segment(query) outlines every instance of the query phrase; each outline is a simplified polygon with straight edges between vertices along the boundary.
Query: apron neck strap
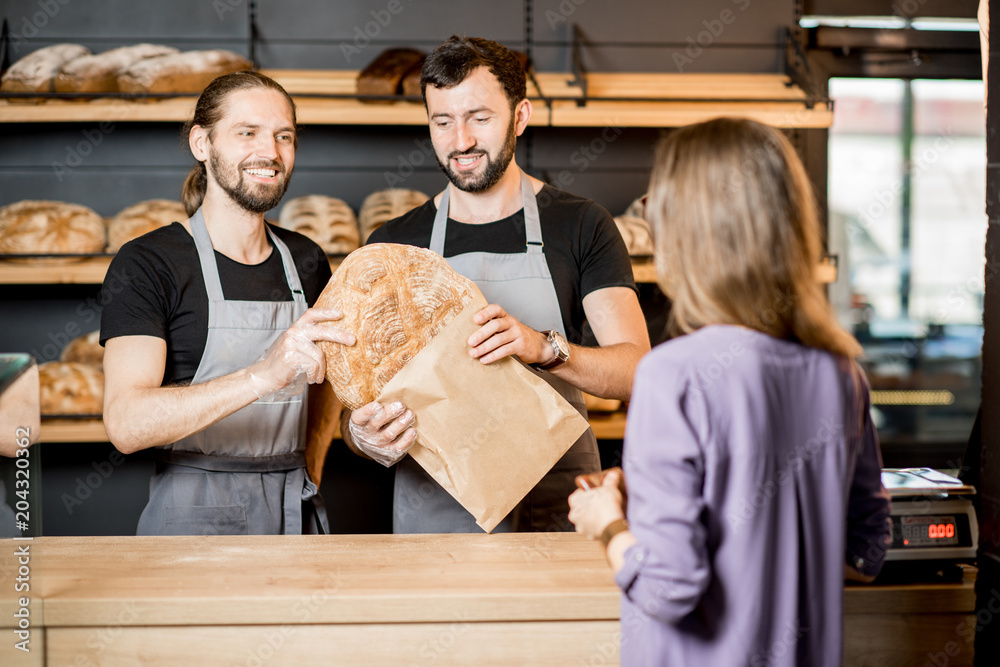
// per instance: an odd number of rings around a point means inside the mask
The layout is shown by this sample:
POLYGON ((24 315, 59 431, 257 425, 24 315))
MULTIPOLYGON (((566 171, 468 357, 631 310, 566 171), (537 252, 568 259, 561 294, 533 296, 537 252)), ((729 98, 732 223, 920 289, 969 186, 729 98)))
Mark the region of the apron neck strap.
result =
MULTIPOLYGON (((215 254, 201 208, 191 217, 191 227, 208 296, 211 301, 225 301, 215 254)), ((279 253, 282 262, 286 280, 292 294, 294 301, 305 302, 304 295, 300 280, 287 245, 277 237, 265 222, 265 229, 274 247, 279 253)))
MULTIPOLYGON (((542 252, 543 245, 540 222, 536 199, 530 179, 524 171, 519 169, 526 238, 526 252, 530 254, 542 252)), ((431 235, 429 249, 443 257, 448 218, 450 195, 450 185, 442 193, 441 200, 436 212, 431 235)))

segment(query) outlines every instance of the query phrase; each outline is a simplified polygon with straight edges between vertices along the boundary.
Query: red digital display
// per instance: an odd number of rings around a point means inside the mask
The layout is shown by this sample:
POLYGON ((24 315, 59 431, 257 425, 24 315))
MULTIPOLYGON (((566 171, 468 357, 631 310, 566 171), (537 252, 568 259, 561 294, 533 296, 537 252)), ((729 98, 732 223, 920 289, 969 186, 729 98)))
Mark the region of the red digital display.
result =
POLYGON ((901 521, 901 530, 904 547, 917 547, 947 545, 955 545, 959 542, 954 516, 931 516, 905 515, 897 518, 901 521))

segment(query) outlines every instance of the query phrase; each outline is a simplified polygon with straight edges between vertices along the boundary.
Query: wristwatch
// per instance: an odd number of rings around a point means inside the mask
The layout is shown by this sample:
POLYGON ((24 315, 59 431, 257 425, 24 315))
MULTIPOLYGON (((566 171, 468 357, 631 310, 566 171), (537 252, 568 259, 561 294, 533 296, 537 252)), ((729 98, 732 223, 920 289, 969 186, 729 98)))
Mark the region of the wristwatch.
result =
POLYGON ((570 347, 568 342, 562 334, 557 331, 551 330, 539 332, 547 335, 547 340, 552 347, 555 357, 551 360, 543 364, 532 364, 532 367, 542 370, 550 370, 559 366, 569 360, 570 356, 570 347))

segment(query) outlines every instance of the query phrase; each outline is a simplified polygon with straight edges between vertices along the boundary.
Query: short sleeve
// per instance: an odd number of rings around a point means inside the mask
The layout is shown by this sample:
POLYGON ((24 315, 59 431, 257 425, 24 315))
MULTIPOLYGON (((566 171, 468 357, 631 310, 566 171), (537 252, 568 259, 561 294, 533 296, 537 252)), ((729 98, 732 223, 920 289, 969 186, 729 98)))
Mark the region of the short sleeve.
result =
POLYGON ((121 336, 138 335, 154 336, 166 340, 168 336, 169 304, 171 297, 169 283, 169 269, 155 255, 134 242, 122 247, 112 260, 101 288, 101 301, 102 305, 100 342, 103 346, 108 339, 121 336))
POLYGON ((583 212, 581 230, 580 268, 581 272, 581 297, 603 288, 614 287, 628 287, 637 291, 630 257, 624 241, 610 213, 600 205, 592 202, 583 212))

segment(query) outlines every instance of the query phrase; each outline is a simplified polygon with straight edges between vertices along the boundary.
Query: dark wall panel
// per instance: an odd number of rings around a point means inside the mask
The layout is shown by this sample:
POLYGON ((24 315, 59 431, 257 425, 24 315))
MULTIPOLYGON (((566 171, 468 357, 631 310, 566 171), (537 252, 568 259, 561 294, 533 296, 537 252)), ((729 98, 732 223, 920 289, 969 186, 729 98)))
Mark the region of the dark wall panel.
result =
MULTIPOLYGON (((535 0, 529 17, 524 0, 470 1, 364 0, 353 2, 257 0, 256 59, 265 68, 360 69, 387 47, 409 45, 428 51, 452 33, 489 37, 517 49, 531 49, 537 70, 569 72, 573 24, 580 26, 582 62, 592 71, 778 72, 783 68, 782 30, 793 23, 796 0, 716 0, 694 3, 624 0, 616 3, 579 0, 535 0)), ((106 217, 142 199, 176 197, 193 160, 180 136, 180 123, 111 123, 0 124, 0 206, 24 199, 53 199, 85 204, 106 217)), ((142 42, 162 43, 184 49, 227 48, 249 56, 250 0, 176 0, 172 2, 137 2, 125 0, 0 0, 0 18, 8 18, 13 37, 11 56, 16 59, 40 47, 63 42, 81 43, 96 51, 142 42)), ((301 133, 295 172, 286 199, 311 193, 343 197, 356 211, 370 192, 390 186, 411 187, 433 196, 447 183, 433 159, 426 127, 304 126, 301 133)), ((616 215, 645 191, 657 129, 531 128, 518 144, 517 161, 532 173, 574 193, 592 198, 616 215)), ((114 451, 107 444, 42 446, 45 530, 48 534, 126 534, 131 532, 147 497, 150 463, 142 455, 129 457, 98 482, 114 451)), ((0 290, 0 351, 33 351, 41 361, 53 360, 71 337, 96 329, 99 323, 99 286, 1 285, 0 290)), ((322 487, 334 532, 390 531, 392 472, 337 448, 330 454, 322 487)))

